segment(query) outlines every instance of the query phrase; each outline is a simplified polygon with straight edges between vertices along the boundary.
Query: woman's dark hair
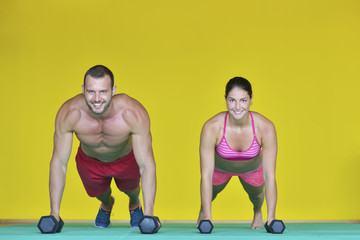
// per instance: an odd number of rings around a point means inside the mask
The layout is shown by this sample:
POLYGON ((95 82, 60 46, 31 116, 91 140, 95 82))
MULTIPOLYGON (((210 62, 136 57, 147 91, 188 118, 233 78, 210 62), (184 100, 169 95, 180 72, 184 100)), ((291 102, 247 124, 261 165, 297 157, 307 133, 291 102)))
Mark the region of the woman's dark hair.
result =
POLYGON ((85 85, 85 81, 87 76, 89 75, 94 78, 101 78, 107 75, 110 77, 111 83, 111 89, 114 85, 114 77, 112 72, 106 67, 102 65, 96 65, 91 68, 85 73, 84 80, 84 87, 85 85))
POLYGON ((225 95, 226 99, 231 90, 235 88, 239 88, 245 90, 249 95, 251 99, 252 97, 252 88, 250 82, 246 79, 242 77, 235 77, 231 79, 230 79, 226 86, 225 95))

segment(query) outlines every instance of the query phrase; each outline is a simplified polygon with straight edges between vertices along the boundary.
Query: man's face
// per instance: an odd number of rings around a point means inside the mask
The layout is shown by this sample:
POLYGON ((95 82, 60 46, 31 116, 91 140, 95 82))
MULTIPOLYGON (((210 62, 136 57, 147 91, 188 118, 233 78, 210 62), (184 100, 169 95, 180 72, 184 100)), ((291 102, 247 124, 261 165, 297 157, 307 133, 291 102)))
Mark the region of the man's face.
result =
POLYGON ((115 93, 116 87, 111 88, 111 81, 110 76, 106 75, 100 78, 93 78, 92 76, 88 75, 85 80, 85 86, 82 86, 84 96, 87 104, 90 109, 94 114, 99 115, 105 112, 110 105, 112 97, 115 93))

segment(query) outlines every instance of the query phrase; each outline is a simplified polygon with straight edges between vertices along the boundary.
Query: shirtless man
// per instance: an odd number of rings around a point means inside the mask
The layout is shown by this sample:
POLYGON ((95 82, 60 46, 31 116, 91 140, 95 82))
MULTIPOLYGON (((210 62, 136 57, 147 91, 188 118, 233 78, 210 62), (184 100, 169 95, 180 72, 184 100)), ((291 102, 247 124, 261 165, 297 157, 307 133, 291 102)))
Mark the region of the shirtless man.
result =
POLYGON ((73 132, 81 142, 76 157, 77 169, 87 192, 90 197, 95 197, 101 201, 100 209, 95 220, 95 227, 106 228, 110 226, 110 214, 115 200, 111 193, 110 182, 114 179, 120 191, 124 192, 129 197, 130 223, 131 227, 137 227, 143 215, 152 216, 156 189, 156 169, 152 147, 152 139, 150 131, 150 122, 148 114, 144 108, 139 102, 125 94, 119 94, 115 95, 116 89, 112 72, 104 66, 98 65, 91 68, 86 72, 82 89, 83 93, 76 96, 65 102, 58 112, 55 121, 54 148, 50 166, 50 176, 49 185, 51 208, 51 214, 59 221, 60 205, 65 185, 67 165, 72 150, 73 132), (143 197, 144 214, 139 200, 140 186, 140 175, 143 197))

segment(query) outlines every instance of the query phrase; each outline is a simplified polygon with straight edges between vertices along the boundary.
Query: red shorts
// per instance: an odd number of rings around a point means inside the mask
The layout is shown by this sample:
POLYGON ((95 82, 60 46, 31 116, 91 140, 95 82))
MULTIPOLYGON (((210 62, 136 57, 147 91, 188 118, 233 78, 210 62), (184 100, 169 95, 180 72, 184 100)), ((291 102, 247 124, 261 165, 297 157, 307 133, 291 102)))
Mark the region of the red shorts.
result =
POLYGON ((119 190, 124 191, 129 191, 133 190, 139 186, 140 179, 140 175, 139 168, 135 159, 134 155, 132 151, 127 155, 120 159, 118 159, 112 162, 102 162, 93 158, 89 157, 82 151, 81 146, 79 146, 78 151, 76 158, 77 167, 80 177, 87 192, 89 196, 96 197, 104 193, 110 186, 113 177, 119 190))
POLYGON ((259 168, 249 172, 245 173, 233 173, 221 171, 215 168, 214 170, 213 177, 213 185, 220 185, 224 183, 229 180, 232 176, 238 176, 247 183, 253 186, 259 186, 263 184, 264 182, 263 177, 262 166, 261 164, 259 168))

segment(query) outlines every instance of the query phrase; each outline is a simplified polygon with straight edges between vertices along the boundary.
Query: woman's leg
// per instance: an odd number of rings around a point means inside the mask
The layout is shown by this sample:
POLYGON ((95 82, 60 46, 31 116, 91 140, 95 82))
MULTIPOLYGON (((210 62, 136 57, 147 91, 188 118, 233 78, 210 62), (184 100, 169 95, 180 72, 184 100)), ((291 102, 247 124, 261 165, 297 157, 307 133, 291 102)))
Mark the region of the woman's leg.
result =
POLYGON ((258 186, 253 186, 246 182, 240 177, 239 178, 241 183, 248 194, 249 198, 253 205, 254 213, 254 217, 251 225, 251 229, 261 229, 263 224, 262 217, 262 213, 261 208, 263 204, 264 200, 264 183, 258 186))
MULTIPOLYGON (((224 189, 230 180, 230 177, 225 183, 218 185, 213 185, 212 202, 215 199, 218 194, 219 193, 224 189)), ((198 222, 199 223, 202 218, 203 215, 202 210, 202 206, 199 213, 198 222)))

